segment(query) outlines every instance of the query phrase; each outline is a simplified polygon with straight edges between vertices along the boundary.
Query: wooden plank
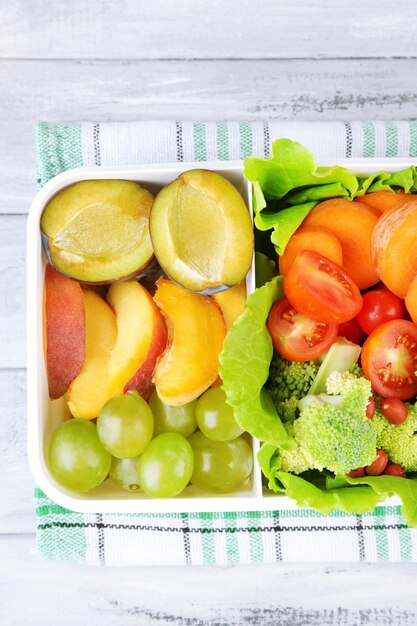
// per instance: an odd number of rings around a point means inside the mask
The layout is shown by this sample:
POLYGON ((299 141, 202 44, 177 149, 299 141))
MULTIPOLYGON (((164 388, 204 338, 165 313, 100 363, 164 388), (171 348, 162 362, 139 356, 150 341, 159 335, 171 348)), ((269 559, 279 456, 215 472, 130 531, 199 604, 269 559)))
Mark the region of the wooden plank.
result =
POLYGON ((27 213, 32 199, 36 191, 36 183, 33 122, 20 122, 10 121, 8 122, 0 122, 0 166, 2 174, 2 183, 0 189, 0 213, 27 213))
POLYGON ((368 0, 365 10, 362 0, 325 0, 313 3, 309 0, 263 0, 262 5, 251 0, 213 0, 170 2, 155 0, 147 3, 128 0, 113 2, 74 0, 70 3, 52 3, 47 0, 16 0, 2 3, 2 36, 0 40, 0 56, 12 58, 85 58, 89 59, 212 58, 312 58, 415 56, 415 43, 417 32, 414 10, 416 6, 409 0, 368 0))
POLYGON ((0 273, 2 280, 2 296, 0 300, 0 368, 14 368, 25 367, 26 360, 25 349, 25 287, 26 283, 25 276, 26 221, 25 216, 0 216, 0 273))
POLYGON ((72 626, 77 623, 107 626, 121 623, 125 626, 163 626, 171 623, 180 626, 201 626, 206 623, 221 626, 239 626, 243 624, 260 624, 267 626, 324 625, 380 624, 400 626, 414 626, 417 618, 415 596, 412 592, 412 582, 415 572, 415 564, 378 564, 311 565, 293 564, 238 566, 226 568, 213 567, 133 568, 91 568, 69 563, 42 562, 35 551, 34 539, 31 535, 19 537, 0 536, 0 562, 2 566, 0 576, 2 626, 54 626, 58 621, 61 626, 72 626), (389 582, 389 594, 382 581, 389 582))
POLYGON ((172 62, 166 61, 144 62, 0 61, 0 95, 2 103, 0 110, 0 166, 3 176, 0 198, 0 213, 26 213, 35 190, 33 123, 34 119, 69 120, 129 121, 139 119, 198 119, 202 120, 239 119, 261 120, 265 119, 322 120, 415 118, 417 99, 417 76, 414 60, 388 60, 338 61, 218 61, 172 62))
POLYGON ((27 463, 26 420, 26 372, 22 370, 2 370, 0 372, 0 419, 2 426, 2 435, 0 439, 1 469, 1 475, 0 482, 2 499, 5 505, 0 508, 0 533, 7 533, 11 534, 33 532, 35 527, 35 520, 32 495, 34 484, 27 463))
POLYGON ((383 118, 394 117, 409 118, 415 116, 417 97, 417 77, 414 60, 378 60, 279 61, 164 61, 144 62, 0 61, 0 79, 2 104, 0 115, 0 122, 27 122, 37 118, 78 120, 124 120, 165 118, 212 119, 305 119, 383 118))

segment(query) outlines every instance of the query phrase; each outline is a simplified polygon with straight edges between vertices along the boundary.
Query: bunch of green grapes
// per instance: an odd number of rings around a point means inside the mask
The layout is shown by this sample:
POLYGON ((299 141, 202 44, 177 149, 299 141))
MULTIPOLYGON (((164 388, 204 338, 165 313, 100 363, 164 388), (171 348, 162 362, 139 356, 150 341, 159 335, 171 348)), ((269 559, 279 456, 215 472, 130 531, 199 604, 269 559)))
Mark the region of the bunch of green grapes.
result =
POLYGON ((62 424, 54 433, 49 450, 49 462, 52 473, 57 481, 66 488, 84 492, 92 489, 105 480, 109 474, 115 484, 130 492, 144 492, 152 497, 167 498, 180 494, 190 482, 204 491, 223 493, 228 493, 243 487, 249 480, 253 465, 252 451, 234 417, 233 410, 227 403, 223 390, 219 387, 213 387, 204 393, 200 398, 182 406, 175 407, 163 403, 154 391, 148 403, 134 390, 110 399, 102 408, 95 423, 87 420, 73 419, 62 424))

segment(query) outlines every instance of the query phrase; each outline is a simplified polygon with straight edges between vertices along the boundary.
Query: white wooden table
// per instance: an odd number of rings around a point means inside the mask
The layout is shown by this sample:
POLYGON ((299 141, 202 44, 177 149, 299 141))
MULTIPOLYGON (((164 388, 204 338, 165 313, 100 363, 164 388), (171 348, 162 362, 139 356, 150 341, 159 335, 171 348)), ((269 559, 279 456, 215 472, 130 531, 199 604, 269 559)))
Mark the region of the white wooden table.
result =
POLYGON ((48 0, 0 0, 0 273, 2 280, 0 306, 0 622, 2 626, 97 624, 161 624, 234 626, 239 624, 284 625, 413 625, 417 623, 416 565, 288 565, 216 568, 99 569, 41 561, 35 551, 32 483, 26 459, 25 352, 25 230, 27 210, 35 190, 33 127, 34 119, 120 121, 157 118, 182 119, 271 119, 320 120, 412 118, 417 116, 417 9, 414 0, 297 0, 202 0, 198 1, 74 0, 68 3, 48 0))

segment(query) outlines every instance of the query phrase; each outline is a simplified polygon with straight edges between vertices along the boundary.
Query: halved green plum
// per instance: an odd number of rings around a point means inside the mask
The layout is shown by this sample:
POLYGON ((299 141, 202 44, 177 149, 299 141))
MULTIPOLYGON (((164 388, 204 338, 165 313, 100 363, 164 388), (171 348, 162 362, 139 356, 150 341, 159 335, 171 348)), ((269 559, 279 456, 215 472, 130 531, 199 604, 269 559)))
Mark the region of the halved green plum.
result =
POLYGON ((153 250, 149 232, 149 216, 153 200, 152 194, 135 182, 123 180, 85 180, 67 187, 54 196, 47 205, 42 215, 41 222, 42 237, 46 254, 52 265, 60 272, 86 283, 106 283, 140 274, 149 265, 153 258, 153 250))
POLYGON ((212 171, 198 169, 185 172, 158 193, 151 210, 149 226, 155 255, 162 268, 171 279, 188 290, 195 292, 213 293, 222 288, 229 288, 239 283, 246 276, 251 264, 254 244, 253 227, 249 211, 242 197, 237 190, 226 178, 212 171))

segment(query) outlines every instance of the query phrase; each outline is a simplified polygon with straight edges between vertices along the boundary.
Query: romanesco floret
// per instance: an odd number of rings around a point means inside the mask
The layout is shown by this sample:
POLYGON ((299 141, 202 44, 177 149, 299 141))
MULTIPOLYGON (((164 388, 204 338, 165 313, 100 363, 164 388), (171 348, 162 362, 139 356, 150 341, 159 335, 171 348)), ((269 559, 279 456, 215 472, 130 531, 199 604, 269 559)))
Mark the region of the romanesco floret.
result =
POLYGON ((269 378, 266 385, 280 417, 286 421, 294 421, 296 414, 298 401, 307 394, 320 366, 315 361, 299 362, 288 361, 275 352, 271 365, 269 378))
POLYGON ((366 408, 371 392, 371 385, 366 379, 357 377, 348 372, 342 373, 334 372, 327 378, 327 392, 334 394, 340 394, 343 398, 341 402, 335 406, 329 403, 311 404, 301 410, 300 415, 294 422, 294 428, 295 438, 298 443, 311 468, 321 470, 326 469, 337 474, 345 474, 353 469, 371 464, 375 460, 376 442, 376 429, 371 420, 366 417, 366 408))
MULTIPOLYGON (((281 463, 281 469, 284 471, 299 474, 310 469, 310 465, 302 451, 300 445, 296 441, 296 448, 290 451, 284 450, 279 450, 279 456, 281 463)), ((294 425, 290 422, 286 422, 284 425, 288 434, 292 437, 294 437, 294 425)))
POLYGON ((399 464, 406 472, 410 472, 417 471, 417 412, 413 406, 409 404, 407 418, 401 425, 395 425, 391 423, 376 409, 373 421, 377 431, 377 446, 385 451, 388 455, 390 462, 399 464))

